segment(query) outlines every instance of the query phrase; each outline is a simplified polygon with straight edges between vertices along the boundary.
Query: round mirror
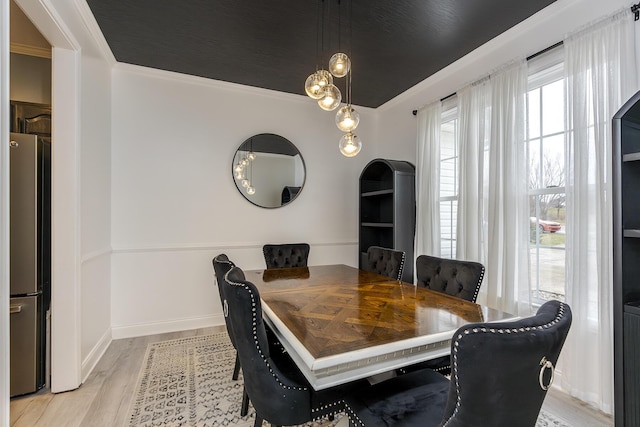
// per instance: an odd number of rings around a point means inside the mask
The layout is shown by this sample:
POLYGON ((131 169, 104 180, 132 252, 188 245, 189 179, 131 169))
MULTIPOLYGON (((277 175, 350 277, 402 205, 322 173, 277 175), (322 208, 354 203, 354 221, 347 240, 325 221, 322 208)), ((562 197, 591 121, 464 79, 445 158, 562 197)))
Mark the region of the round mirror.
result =
POLYGON ((237 188, 244 197, 253 204, 265 208, 277 208, 292 202, 297 196, 304 185, 306 173, 304 161, 299 151, 290 141, 283 137, 275 134, 263 133, 251 137, 242 143, 236 152, 233 160, 232 169, 233 178, 237 188))

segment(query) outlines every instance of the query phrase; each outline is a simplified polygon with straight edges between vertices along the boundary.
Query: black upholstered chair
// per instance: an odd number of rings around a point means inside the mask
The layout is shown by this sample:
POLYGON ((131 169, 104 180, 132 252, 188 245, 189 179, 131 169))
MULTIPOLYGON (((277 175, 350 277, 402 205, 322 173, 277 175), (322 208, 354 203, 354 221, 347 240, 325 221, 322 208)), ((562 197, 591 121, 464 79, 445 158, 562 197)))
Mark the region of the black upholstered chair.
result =
POLYGON ((441 258, 425 255, 419 255, 416 260, 416 275, 417 285, 436 291, 442 292, 452 296, 464 299, 472 302, 476 301, 480 287, 482 283, 485 269, 482 264, 475 262, 441 258))
MULTIPOLYGON (((445 293, 452 296, 470 301, 475 303, 483 280, 485 268, 481 263, 443 258, 425 255, 419 255, 416 260, 416 277, 417 285, 432 290, 445 293)), ((445 375, 450 374, 450 358, 446 356, 421 363, 415 366, 404 368, 404 372, 425 368, 431 368, 445 375)))
POLYGON ((370 246, 367 251, 367 259, 362 269, 366 271, 372 272, 386 276, 396 280, 401 280, 405 259, 405 252, 377 246, 370 246))
MULTIPOLYGON (((223 305, 223 310, 226 314, 227 310, 225 306, 224 286, 222 286, 222 282, 226 273, 235 266, 234 263, 229 260, 226 254, 218 254, 212 261, 215 274, 217 280, 220 299, 223 305)), ((243 391, 243 397, 241 409, 241 415, 244 416, 248 413, 248 396, 245 388, 243 391)), ((230 323, 225 314, 225 323, 230 340, 236 349, 235 337, 230 323)), ((241 366, 239 357, 236 351, 235 364, 232 379, 237 381, 241 366)))
POLYGON ((293 244, 267 244, 263 246, 263 252, 267 269, 278 268, 303 267, 307 267, 308 258, 310 251, 310 246, 306 243, 297 243, 293 244))
POLYGON ((301 424, 340 412, 345 407, 342 398, 345 393, 353 388, 356 384, 316 391, 311 387, 286 353, 274 355, 270 350, 262 313, 260 296, 254 284, 247 281, 241 269, 234 267, 227 273, 222 282, 228 309, 228 314, 236 338, 237 350, 244 373, 245 386, 256 413, 255 427, 261 426, 264 419, 274 426, 293 425, 301 424))
POLYGON ((512 322, 470 324, 461 328, 454 334, 451 347, 453 364, 451 381, 429 369, 417 371, 379 383, 365 390, 351 394, 345 399, 351 426, 361 427, 382 426, 388 427, 429 426, 465 427, 472 426, 511 427, 534 427, 547 390, 553 381, 553 371, 571 324, 571 311, 568 305, 557 301, 549 301, 540 307, 536 315, 512 322))

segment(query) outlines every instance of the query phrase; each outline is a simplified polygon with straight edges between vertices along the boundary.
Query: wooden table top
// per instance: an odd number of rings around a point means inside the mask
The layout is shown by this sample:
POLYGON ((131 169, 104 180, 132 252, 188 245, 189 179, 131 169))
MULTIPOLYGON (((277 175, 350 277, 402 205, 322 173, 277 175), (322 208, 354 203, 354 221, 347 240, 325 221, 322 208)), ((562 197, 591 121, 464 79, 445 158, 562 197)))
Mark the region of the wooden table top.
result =
POLYGON ((515 316, 464 300, 343 265, 332 265, 264 270, 245 271, 246 278, 257 286, 269 317, 277 317, 280 325, 284 325, 308 352, 314 362, 335 356, 405 341, 409 343, 419 340, 422 344, 450 339, 456 329, 468 323, 506 320, 515 316))

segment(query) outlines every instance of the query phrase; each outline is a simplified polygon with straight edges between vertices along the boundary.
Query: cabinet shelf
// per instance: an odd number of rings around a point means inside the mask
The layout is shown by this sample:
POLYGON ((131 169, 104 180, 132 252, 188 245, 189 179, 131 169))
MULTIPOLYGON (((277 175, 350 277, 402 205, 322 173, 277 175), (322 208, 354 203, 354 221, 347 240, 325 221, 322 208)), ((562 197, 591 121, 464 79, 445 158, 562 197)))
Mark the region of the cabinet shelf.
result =
POLYGON ((627 238, 640 238, 640 229, 627 229, 623 230, 623 236, 627 238))
POLYGON ((375 191, 365 192, 361 194, 361 197, 373 197, 385 195, 393 195, 393 189, 384 189, 386 190, 381 190, 375 191))
POLYGON ((635 152, 633 153, 624 154, 623 156, 623 162, 629 162, 640 161, 640 152, 635 152))
POLYGON ((402 280, 413 284, 413 251, 415 228, 415 168, 410 162, 382 159, 374 159, 366 165, 360 176, 359 189, 359 242, 360 264, 361 268, 366 262, 368 247, 377 246, 404 251, 407 261, 403 270, 402 280))
POLYGON ((614 393, 616 397, 614 410, 615 426, 640 426, 640 360, 637 355, 640 349, 640 252, 640 92, 637 92, 612 118, 612 151, 613 155, 612 176, 613 228, 613 294, 614 368, 614 393))
POLYGON ((624 305, 624 312, 634 314, 640 316, 640 301, 634 301, 636 302, 631 302, 624 305))
POLYGON ((368 222, 365 222, 361 223, 361 226, 365 227, 369 227, 388 228, 393 228, 393 223, 384 223, 368 222))

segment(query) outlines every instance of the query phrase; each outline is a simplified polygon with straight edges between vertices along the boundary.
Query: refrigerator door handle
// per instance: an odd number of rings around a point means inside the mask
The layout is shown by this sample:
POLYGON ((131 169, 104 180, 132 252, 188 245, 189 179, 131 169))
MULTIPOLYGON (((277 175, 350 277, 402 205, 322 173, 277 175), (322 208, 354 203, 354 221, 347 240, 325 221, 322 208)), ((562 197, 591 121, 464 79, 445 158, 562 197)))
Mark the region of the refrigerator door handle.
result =
POLYGON ((10 305, 10 314, 16 314, 21 312, 23 307, 23 305, 21 304, 13 304, 15 305, 10 305))

